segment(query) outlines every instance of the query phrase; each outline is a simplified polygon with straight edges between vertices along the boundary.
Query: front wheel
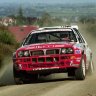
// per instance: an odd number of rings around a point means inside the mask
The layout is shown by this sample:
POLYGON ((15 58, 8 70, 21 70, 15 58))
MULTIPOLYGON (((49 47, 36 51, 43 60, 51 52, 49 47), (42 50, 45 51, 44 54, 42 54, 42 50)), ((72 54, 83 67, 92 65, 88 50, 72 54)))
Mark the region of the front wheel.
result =
POLYGON ((75 70, 75 78, 78 80, 84 80, 86 75, 86 71, 84 59, 82 57, 81 63, 78 69, 75 70))
POLYGON ((16 69, 13 65, 13 70, 14 80, 16 84, 27 84, 37 82, 37 81, 39 77, 39 75, 37 74, 29 74, 25 72, 21 71, 20 72, 16 70, 16 69))
POLYGON ((16 84, 22 84, 25 83, 21 80, 20 76, 21 77, 19 72, 18 72, 14 66, 13 67, 13 72, 14 80, 16 84))

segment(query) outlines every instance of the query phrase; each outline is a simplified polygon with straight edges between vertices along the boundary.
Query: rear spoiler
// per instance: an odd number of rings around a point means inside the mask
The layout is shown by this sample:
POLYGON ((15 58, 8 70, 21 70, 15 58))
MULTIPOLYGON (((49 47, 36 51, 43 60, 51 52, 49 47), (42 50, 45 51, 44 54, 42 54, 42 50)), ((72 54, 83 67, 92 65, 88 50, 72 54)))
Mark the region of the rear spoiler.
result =
POLYGON ((67 28, 71 28, 79 30, 77 29, 79 29, 77 25, 70 25, 72 26, 68 25, 64 25, 66 26, 59 26, 47 27, 42 27, 36 30, 47 30, 56 29, 67 28))
POLYGON ((80 28, 76 25, 73 25, 70 27, 78 30, 80 28))

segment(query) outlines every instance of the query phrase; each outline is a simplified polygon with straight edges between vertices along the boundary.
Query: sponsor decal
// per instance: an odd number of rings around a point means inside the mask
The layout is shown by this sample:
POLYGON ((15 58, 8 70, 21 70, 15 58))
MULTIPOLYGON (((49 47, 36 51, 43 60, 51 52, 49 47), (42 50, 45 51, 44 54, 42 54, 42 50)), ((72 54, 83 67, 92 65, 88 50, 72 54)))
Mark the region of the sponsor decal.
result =
POLYGON ((79 64, 72 64, 69 66, 78 67, 79 67, 79 64))
POLYGON ((42 70, 54 69, 59 69, 59 67, 53 67, 51 68, 34 68, 33 71, 42 70))
POLYGON ((75 60, 78 62, 80 62, 80 60, 75 60))
POLYGON ((35 45, 37 46, 31 46, 32 49, 36 49, 34 48, 38 49, 39 47, 39 49, 44 48, 53 48, 64 47, 64 45, 41 45, 43 46, 39 45, 35 45))
POLYGON ((80 47, 80 44, 77 44, 76 47, 80 47))
POLYGON ((82 45, 81 44, 77 44, 73 47, 82 49, 82 45))
POLYGON ((55 47, 64 47, 64 45, 55 45, 55 47))
POLYGON ((75 54, 81 54, 81 50, 75 50, 75 54))

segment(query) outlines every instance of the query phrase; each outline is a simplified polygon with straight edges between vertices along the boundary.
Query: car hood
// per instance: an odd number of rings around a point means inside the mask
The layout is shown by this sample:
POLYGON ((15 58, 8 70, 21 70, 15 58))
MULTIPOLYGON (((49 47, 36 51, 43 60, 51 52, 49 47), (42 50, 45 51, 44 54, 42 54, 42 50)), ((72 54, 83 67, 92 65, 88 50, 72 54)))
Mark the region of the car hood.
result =
POLYGON ((43 49, 47 49, 60 48, 68 47, 72 47, 77 43, 75 42, 57 42, 53 43, 43 43, 39 44, 41 43, 36 44, 26 45, 19 48, 18 50, 34 50, 43 49))

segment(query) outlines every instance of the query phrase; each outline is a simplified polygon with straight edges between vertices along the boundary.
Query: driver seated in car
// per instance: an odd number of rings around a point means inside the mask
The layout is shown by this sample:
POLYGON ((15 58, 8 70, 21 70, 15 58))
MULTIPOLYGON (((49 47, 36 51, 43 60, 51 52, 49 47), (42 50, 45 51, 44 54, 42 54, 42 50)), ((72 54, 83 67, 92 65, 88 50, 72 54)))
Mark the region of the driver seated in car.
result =
POLYGON ((62 34, 62 38, 61 36, 62 40, 66 41, 70 41, 70 39, 68 35, 69 34, 62 34))

